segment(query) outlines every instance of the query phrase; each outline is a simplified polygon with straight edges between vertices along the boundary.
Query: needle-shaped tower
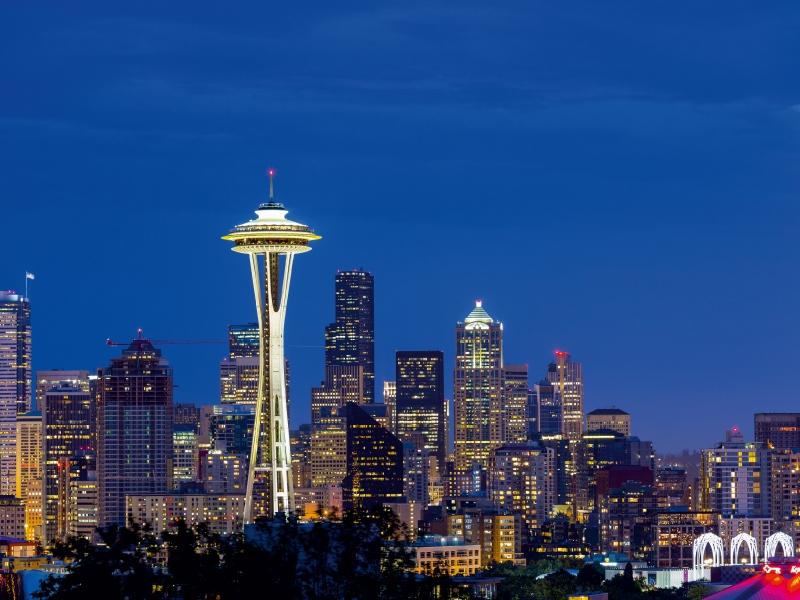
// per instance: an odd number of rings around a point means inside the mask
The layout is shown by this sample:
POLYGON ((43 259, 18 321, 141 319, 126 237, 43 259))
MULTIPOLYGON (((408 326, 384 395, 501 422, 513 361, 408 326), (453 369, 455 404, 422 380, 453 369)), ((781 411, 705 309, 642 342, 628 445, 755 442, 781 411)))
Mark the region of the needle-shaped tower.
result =
POLYGON ((282 204, 275 202, 273 191, 273 171, 270 169, 270 199, 256 210, 257 218, 234 228, 222 238, 234 242, 234 251, 249 255, 260 334, 260 359, 258 393, 246 491, 244 524, 253 523, 254 502, 253 493, 256 480, 266 483, 267 512, 292 514, 294 506, 284 364, 284 325, 294 254, 310 251, 309 241, 320 239, 308 226, 288 220, 287 211, 282 204))

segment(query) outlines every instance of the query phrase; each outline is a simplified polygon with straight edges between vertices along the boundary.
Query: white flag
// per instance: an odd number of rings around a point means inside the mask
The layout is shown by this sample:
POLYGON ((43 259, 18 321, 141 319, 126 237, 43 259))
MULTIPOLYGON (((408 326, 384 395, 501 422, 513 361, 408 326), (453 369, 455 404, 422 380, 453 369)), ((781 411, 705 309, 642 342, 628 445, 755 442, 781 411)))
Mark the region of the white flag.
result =
POLYGON ((33 280, 34 279, 34 275, 32 273, 28 272, 26 272, 26 278, 29 279, 33 280))

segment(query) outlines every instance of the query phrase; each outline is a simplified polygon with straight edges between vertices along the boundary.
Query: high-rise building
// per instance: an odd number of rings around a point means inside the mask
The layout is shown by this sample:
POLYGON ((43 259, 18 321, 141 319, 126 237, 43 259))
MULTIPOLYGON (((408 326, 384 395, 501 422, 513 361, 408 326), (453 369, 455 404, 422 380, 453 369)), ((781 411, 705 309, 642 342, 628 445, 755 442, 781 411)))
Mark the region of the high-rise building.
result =
POLYGON ((61 385, 66 385, 84 391, 88 392, 90 387, 90 375, 88 371, 82 370, 53 369, 51 370, 36 370, 36 385, 35 387, 37 400, 43 397, 45 392, 54 387, 61 385))
POLYGON ((598 430, 583 434, 578 449, 578 461, 573 481, 574 489, 573 493, 576 516, 581 518, 597 509, 597 488, 596 474, 598 470, 617 465, 639 466, 648 468, 649 479, 645 482, 652 486, 655 463, 652 442, 644 441, 634 436, 624 436, 612 430, 598 430))
POLYGON ((523 442, 529 440, 529 406, 528 365, 505 365, 503 374, 504 382, 503 413, 503 440, 508 443, 523 442))
POLYGON ((101 526, 127 524, 126 495, 167 492, 172 479, 173 461, 173 371, 158 349, 140 335, 116 358, 112 358, 108 367, 99 370, 98 418, 100 430, 105 433, 98 438, 98 479, 100 484, 99 521, 101 526))
POLYGON ((363 367, 363 386, 365 403, 374 403, 374 276, 362 270, 354 271, 338 271, 335 280, 335 321, 326 328, 325 336, 326 356, 326 365, 358 365, 363 367))
POLYGON ((532 434, 536 432, 546 435, 563 435, 563 414, 560 398, 557 397, 554 385, 546 380, 542 380, 533 386, 531 406, 529 416, 529 428, 532 434), (536 423, 536 430, 531 426, 536 423))
POLYGON ((771 515, 776 528, 792 537, 796 549, 800 543, 800 491, 800 449, 779 449, 770 453, 771 463, 771 515))
POLYGON ((554 450, 532 441, 504 444, 491 450, 488 477, 488 495, 497 511, 521 515, 525 534, 540 529, 545 520, 549 518, 556 501, 556 487, 555 454, 554 450))
POLYGON ((28 482, 33 479, 42 479, 42 466, 41 462, 43 449, 42 432, 42 412, 37 410, 17 416, 16 476, 16 497, 26 500, 28 482))
POLYGON ((255 405, 215 405, 208 419, 207 429, 205 433, 209 436, 211 445, 214 449, 223 449, 228 453, 245 456, 245 465, 249 459, 252 442, 253 431, 255 420, 255 405))
POLYGON ((702 509, 718 512, 723 517, 758 517, 771 515, 771 501, 770 460, 769 451, 762 449, 758 443, 747 443, 739 430, 735 428, 726 432, 726 441, 718 444, 716 448, 702 450, 700 477, 701 481, 700 504, 702 509))
POLYGON ((246 484, 246 464, 245 457, 220 450, 213 450, 206 455, 205 460, 204 479, 206 492, 216 494, 242 494, 246 484))
POLYGON ((761 444, 761 448, 776 448, 780 449, 795 448, 800 448, 800 413, 755 413, 754 418, 754 442, 761 444))
POLYGON ((30 411, 32 399, 31 346, 31 317, 29 300, 20 295, 10 291, 0 293, 0 495, 13 495, 16 491, 15 477, 16 473, 16 416, 30 411))
POLYGON ((59 510, 64 511, 68 485, 69 459, 79 452, 90 449, 92 423, 91 396, 89 392, 67 385, 59 385, 46 391, 41 399, 43 438, 43 498, 44 502, 43 525, 43 534, 45 542, 49 542, 56 537, 67 533, 66 529, 59 529, 59 520, 63 524, 65 519, 59 519, 59 510))
POLYGON ((60 522, 58 529, 73 537, 83 537, 90 540, 94 539, 99 520, 99 484, 97 476, 97 460, 96 455, 91 449, 79 452, 68 460, 66 494, 60 491, 59 495, 65 499, 63 510, 58 511, 60 516, 66 522, 60 522))
POLYGON ((430 463, 428 450, 416 446, 411 442, 403 442, 404 462, 404 495, 407 501, 419 503, 423 507, 427 507, 429 503, 429 467, 430 463))
POLYGON ((25 539, 29 541, 37 541, 42 543, 42 515, 43 509, 42 486, 42 479, 33 479, 28 482, 26 498, 24 499, 25 513, 25 539))
POLYGON ((396 435, 397 431, 396 430, 397 423, 396 416, 396 381, 384 381, 383 396, 384 405, 386 405, 389 419, 389 428, 390 432, 396 435))
POLYGON ((329 422, 318 428, 312 433, 310 443, 310 459, 312 487, 319 487, 331 484, 341 484, 347 474, 348 455, 347 450, 347 432, 343 419, 337 418, 335 422, 329 422))
POLYGON ((548 366, 547 380, 554 386, 555 395, 559 399, 562 412, 562 432, 570 444, 573 455, 577 455, 578 447, 583 433, 584 415, 584 403, 583 380, 581 363, 572 363, 570 353, 556 351, 556 361, 548 366))
POLYGON ((195 433, 200 434, 200 408, 196 407, 194 403, 176 403, 174 406, 174 426, 190 426, 194 429, 195 433))
POLYGON ((396 351, 396 427, 397 437, 402 441, 412 441, 413 436, 420 435, 424 449, 437 460, 436 474, 443 466, 447 457, 447 445, 446 408, 444 394, 444 357, 442 351, 396 351))
POLYGON ((336 413, 338 409, 350 402, 361 404, 365 403, 363 369, 362 365, 326 365, 325 370, 325 379, 320 386, 311 389, 311 404, 312 424, 316 426, 320 423, 322 413, 326 407, 336 413))
POLYGON ((347 460, 347 473, 342 483, 344 508, 360 508, 369 509, 377 505, 400 501, 403 495, 403 444, 385 428, 372 418, 355 403, 349 403, 339 411, 346 424, 347 460))
POLYGON ((657 511, 657 500, 654 488, 629 480, 617 488, 602 496, 600 510, 600 551, 627 554, 630 560, 649 561, 654 552, 655 544, 652 528, 652 520, 657 511))
POLYGON ((454 374, 454 455, 456 470, 470 469, 475 461, 487 467, 490 449, 502 443, 503 416, 502 409, 503 385, 503 325, 493 320, 482 307, 481 301, 477 301, 476 306, 463 322, 456 325, 456 358, 454 374))
POLYGON ((590 412, 586 415, 587 429, 589 432, 603 429, 617 432, 624 436, 631 436, 630 414, 619 409, 613 408, 601 408, 590 412))
POLYGON ((175 489, 179 488, 180 484, 186 482, 198 481, 199 457, 198 437, 194 424, 183 425, 174 425, 173 432, 173 465, 172 484, 175 489))
POLYGON ((229 359, 234 360, 240 358, 259 357, 260 342, 259 323, 249 323, 244 325, 229 325, 229 359))

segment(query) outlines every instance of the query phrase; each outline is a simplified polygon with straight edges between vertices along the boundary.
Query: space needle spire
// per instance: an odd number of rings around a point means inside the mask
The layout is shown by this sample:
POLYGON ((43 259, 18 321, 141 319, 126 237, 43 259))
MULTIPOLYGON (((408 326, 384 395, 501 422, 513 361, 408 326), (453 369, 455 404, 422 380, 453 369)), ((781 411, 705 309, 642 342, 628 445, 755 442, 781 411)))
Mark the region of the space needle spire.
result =
POLYGON ((270 188, 270 199, 256 210, 257 218, 234 228, 223 239, 234 242, 233 250, 249 256, 260 333, 259 344, 260 354, 258 393, 245 499, 244 524, 252 523, 255 517, 254 487, 258 485, 263 489, 266 485, 265 506, 259 511, 266 516, 273 516, 278 513, 290 514, 294 513, 294 505, 284 363, 284 325, 294 254, 310 251, 309 241, 320 239, 308 226, 288 220, 284 206, 274 201, 273 170, 269 168, 270 188))

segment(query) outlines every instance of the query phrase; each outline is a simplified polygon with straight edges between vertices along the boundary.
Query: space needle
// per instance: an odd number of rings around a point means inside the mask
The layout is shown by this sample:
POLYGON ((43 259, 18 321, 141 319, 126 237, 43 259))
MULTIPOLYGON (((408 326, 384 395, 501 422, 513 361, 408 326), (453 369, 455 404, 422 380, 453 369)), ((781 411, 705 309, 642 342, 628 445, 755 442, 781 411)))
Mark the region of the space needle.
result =
POLYGON ((278 513, 293 514, 294 501, 284 366, 284 325, 294 254, 310 251, 309 241, 320 239, 308 226, 287 220, 287 211, 281 203, 275 203, 273 189, 273 171, 269 169, 270 185, 270 199, 256 210, 257 218, 234 228, 223 239, 234 242, 233 251, 249 255, 260 335, 259 342, 259 382, 245 499, 244 524, 253 523, 253 488, 256 477, 266 478, 268 506, 273 516, 278 513))

